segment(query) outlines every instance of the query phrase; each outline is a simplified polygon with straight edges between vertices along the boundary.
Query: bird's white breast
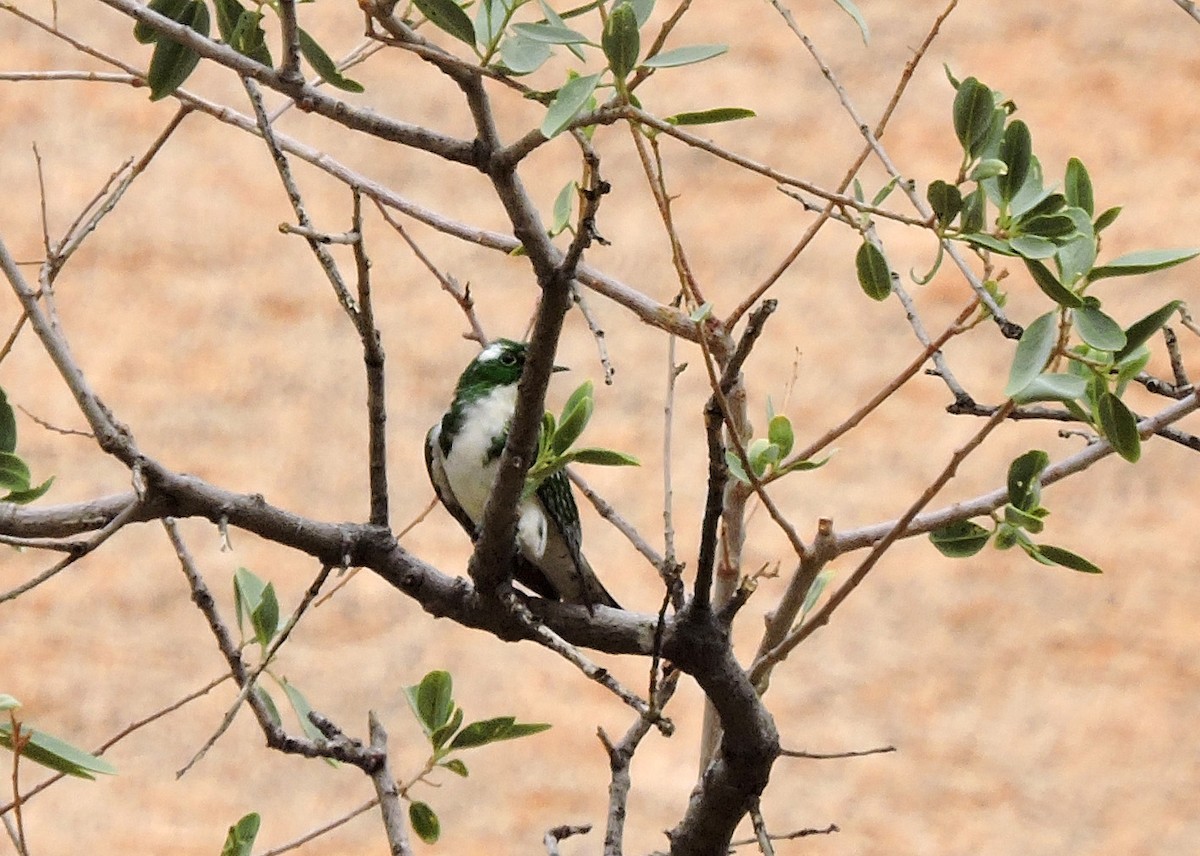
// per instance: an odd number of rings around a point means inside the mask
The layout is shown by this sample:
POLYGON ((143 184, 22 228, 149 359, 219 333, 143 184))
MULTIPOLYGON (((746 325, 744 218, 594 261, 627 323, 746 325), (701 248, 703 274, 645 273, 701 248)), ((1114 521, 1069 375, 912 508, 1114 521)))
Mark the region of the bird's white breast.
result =
POLYGON ((453 441, 450 452, 444 459, 444 470, 454 496, 462 508, 477 525, 482 521, 483 511, 495 477, 499 461, 498 457, 486 460, 497 436, 503 434, 514 411, 517 387, 513 384, 496 388, 467 406, 458 432, 453 441))

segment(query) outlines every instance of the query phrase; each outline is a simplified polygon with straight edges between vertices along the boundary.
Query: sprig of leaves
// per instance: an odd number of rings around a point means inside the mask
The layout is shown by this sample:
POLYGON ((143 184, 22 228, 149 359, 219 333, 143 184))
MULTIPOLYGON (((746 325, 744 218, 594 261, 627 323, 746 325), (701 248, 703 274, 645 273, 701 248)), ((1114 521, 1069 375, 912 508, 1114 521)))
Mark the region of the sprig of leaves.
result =
MULTIPOLYGON (((453 681, 449 672, 437 670, 427 673, 420 683, 405 688, 405 699, 429 741, 431 753, 426 765, 427 772, 440 768, 462 777, 470 775, 467 766, 455 753, 502 741, 516 739, 544 731, 552 727, 546 723, 520 723, 510 715, 472 722, 464 726, 464 713, 452 698, 453 681)), ((433 809, 425 802, 409 799, 409 820, 415 834, 428 844, 435 843, 440 836, 440 821, 433 809)))
MULTIPOLYGON (((813 470, 823 466, 829 461, 829 456, 819 460, 805 459, 786 460, 792 451, 794 443, 794 430, 790 420, 786 415, 775 413, 772 404, 768 399, 768 428, 766 436, 752 439, 746 446, 746 457, 755 476, 760 480, 777 478, 791 472, 813 470)), ((744 484, 753 483, 735 449, 726 449, 726 463, 731 475, 744 484)))
POLYGON ((20 756, 49 769, 78 778, 94 780, 96 774, 114 775, 117 769, 108 761, 79 748, 56 736, 25 726, 17 720, 14 712, 22 704, 10 694, 0 693, 0 712, 7 721, 0 722, 0 746, 14 751, 14 725, 16 731, 20 756))
MULTIPOLYGON (((152 102, 173 94, 192 75, 201 58, 196 51, 163 35, 140 20, 134 27, 134 37, 139 43, 154 46, 146 76, 152 102)), ((219 38, 226 44, 243 55, 265 66, 274 65, 263 25, 265 7, 279 13, 275 0, 265 0, 254 10, 247 9, 239 0, 213 0, 219 38)), ((365 91, 361 84, 341 74, 335 62, 311 34, 299 27, 299 46, 301 55, 319 76, 333 87, 350 92, 359 93, 365 91)), ((147 8, 179 24, 189 27, 205 38, 209 37, 212 17, 204 0, 151 0, 147 8)))
POLYGON ((997 549, 1006 550, 1016 546, 1040 564, 1061 566, 1075 571, 1098 574, 1102 570, 1090 561, 1067 549, 1047 544, 1036 543, 1031 536, 1039 535, 1044 530, 1044 521, 1050 513, 1041 503, 1041 474, 1048 465, 1050 457, 1042 450, 1030 450, 1010 463, 1007 478, 1008 501, 1001 516, 993 514, 991 529, 969 520, 960 521, 930 532, 930 540, 943 555, 954 558, 970 557, 979 553, 991 540, 997 549))
POLYGON ((640 462, 633 456, 615 450, 596 447, 571 448, 585 429, 594 411, 594 389, 591 381, 586 381, 575 389, 564 405, 558 420, 548 410, 544 415, 539 437, 538 454, 527 475, 522 498, 532 497, 547 478, 573 463, 606 466, 639 466, 640 462))
POLYGON ((4 390, 0 388, 0 490, 7 492, 0 496, 0 501, 16 504, 29 504, 42 496, 50 489, 55 477, 50 477, 39 485, 33 486, 30 469, 24 460, 16 454, 17 439, 17 429, 14 411, 8 400, 4 390))

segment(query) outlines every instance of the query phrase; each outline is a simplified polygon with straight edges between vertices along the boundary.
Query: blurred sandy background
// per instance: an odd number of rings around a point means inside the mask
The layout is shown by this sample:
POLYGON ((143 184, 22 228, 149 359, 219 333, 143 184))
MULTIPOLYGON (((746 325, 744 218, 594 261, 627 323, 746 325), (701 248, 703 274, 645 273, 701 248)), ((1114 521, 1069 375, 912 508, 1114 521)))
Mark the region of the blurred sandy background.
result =
MULTIPOLYGON (((919 538, 894 550, 843 609, 777 672, 769 697, 787 747, 826 752, 895 744, 898 753, 847 761, 779 761, 765 807, 773 832, 838 823, 841 833, 780 844, 780 852, 823 854, 1190 854, 1200 840, 1200 667, 1196 664, 1198 456, 1156 439, 1136 469, 1114 459, 1046 493, 1053 515, 1044 540, 1081 551, 1107 571, 1096 578, 1038 566, 1014 552, 950 563, 919 538)), ((152 457, 318 519, 365 518, 363 375, 357 341, 303 242, 275 229, 292 216, 261 141, 196 114, 58 280, 64 325, 91 381, 152 457)), ((1126 204, 1105 252, 1197 244, 1200 27, 1168 2, 961 3, 919 69, 884 141, 905 176, 950 179, 958 163, 943 63, 1001 89, 1017 102, 1050 177, 1077 155, 1091 168, 1099 207, 1126 204)), ((450 668, 469 720, 508 713, 556 726, 544 735, 467 754, 472 777, 417 791, 443 818, 442 853, 536 853, 549 826, 603 821, 608 767, 594 730, 622 733, 629 713, 551 654, 431 621, 414 605, 365 572, 300 626, 278 668, 351 733, 365 733, 366 710, 377 709, 391 733, 396 775, 413 773, 424 756, 400 689, 433 668, 450 668)), ((21 698, 28 721, 88 747, 217 676, 223 666, 160 527, 140 526, 0 613, 0 689, 21 698)), ((26 807, 32 852, 217 854, 227 826, 251 809, 264 815, 258 851, 287 841, 369 799, 371 786, 358 772, 269 753, 246 715, 184 780, 173 775, 217 725, 233 693, 227 685, 112 749, 120 775, 96 783, 62 782, 26 807)), ((830 187, 859 149, 857 132, 803 49, 764 2, 698 7, 676 42, 728 41, 731 53, 707 68, 662 73, 639 94, 659 114, 737 103, 758 110, 758 120, 708 131, 753 158, 830 187)), ((781 305, 750 365, 752 410, 761 425, 767 396, 781 403, 798 349, 800 369, 788 410, 806 439, 851 412, 917 352, 897 301, 868 302, 854 283, 852 237, 829 227, 772 292, 781 305)), ((56 238, 123 159, 140 156, 175 110, 119 85, 44 83, 0 84, 0 236, 21 260, 41 257, 34 142, 44 160, 51 236, 56 238)), ((458 311, 372 210, 366 228, 388 358, 393 525, 405 526, 429 501, 419 445, 473 349, 458 311)), ((979 423, 941 412, 950 397, 935 379, 916 379, 820 470, 782 482, 775 495, 807 538, 822 515, 843 530, 896 516, 979 423)), ((773 268, 811 220, 766 182, 667 143, 669 175, 690 260, 721 315, 773 268)), ((615 306, 592 296, 617 370, 615 386, 602 388, 588 440, 639 453, 645 469, 584 474, 656 543, 661 543, 660 441, 665 345, 615 306)), ((942 3, 860 0, 874 37, 868 49, 832 2, 797 0, 792 8, 872 124, 942 3)), ((483 180, 425 155, 349 139, 293 111, 279 126, 423 204, 493 229, 504 221, 483 180)), ((597 131, 605 178, 614 185, 599 222, 611 246, 592 250, 588 260, 666 302, 675 289, 656 220, 623 129, 597 131)), ((655 849, 679 816, 694 775, 699 695, 688 686, 674 704, 677 737, 649 739, 635 765, 627 852, 655 849)), ((471 286, 490 335, 520 335, 534 298, 525 265, 413 228, 435 263, 471 286)), ((467 134, 457 94, 414 60, 385 54, 354 72, 379 112, 467 134)), ((58 474, 50 503, 125 491, 129 478, 83 439, 49 433, 20 415, 21 451, 38 476, 58 474)), ((184 531, 231 620, 231 573, 241 564, 274 581, 288 609, 318 567, 234 531, 232 552, 222 552, 214 527, 192 521, 184 531)), ((703 487, 699 413, 705 390, 695 351, 683 346, 674 479, 680 554, 692 563, 703 487)), ((84 427, 53 371, 28 333, 0 369, 9 397, 58 427, 84 427)), ((620 601, 643 612, 658 606, 657 577, 619 537, 589 513, 587 551, 620 601)), ((1010 458, 1033 446, 1060 457, 1080 447, 1046 426, 1006 426, 937 504, 996 486, 1010 458)), ((3 69, 105 68, 6 15, 0 15, 3 69)), ((952 364, 980 401, 997 401, 1012 348, 989 329, 949 350, 952 364)), ((1138 281, 1113 281, 1100 292, 1126 323, 1175 296, 1196 299, 1194 264, 1138 281)), ((62 0, 60 25, 144 67, 150 51, 133 45, 126 20, 97 3, 62 0)), ((470 545, 441 511, 408 535, 405 546, 444 569, 462 569, 470 545)), ((567 323, 553 405, 583 378, 601 379, 593 342, 576 312, 567 323)), ((353 3, 305 5, 302 19, 336 55, 354 46, 362 25, 353 3)), ((296 167, 320 228, 349 228, 349 195, 314 169, 296 167)), ((575 169, 562 142, 536 155, 522 175, 546 210, 575 169)), ((306 855, 386 852, 373 814, 303 848, 306 855)), ((939 329, 965 301, 965 286, 946 275, 915 292, 930 328, 939 329)), ((893 266, 922 272, 934 257, 928 236, 884 227, 893 266)), ((766 581, 743 615, 739 639, 746 657, 782 581, 766 581)), ((746 567, 787 558, 786 544, 757 517, 746 567)), ((52 560, 7 552, 0 566, 0 589, 12 588, 52 560)), ((229 75, 205 70, 188 87, 248 110, 229 75)), ((1030 284, 1013 288, 1012 315, 1026 322, 1042 310, 1030 284)), ((518 105, 504 130, 510 136, 538 122, 536 106, 518 105)), ((606 660, 631 686, 645 686, 643 662, 606 660)), ((566 843, 566 853, 597 853, 600 834, 566 843)), ((18 315, 13 297, 0 298, 5 331, 18 315)), ((50 3, 22 0, 22 8, 48 17, 50 3)))

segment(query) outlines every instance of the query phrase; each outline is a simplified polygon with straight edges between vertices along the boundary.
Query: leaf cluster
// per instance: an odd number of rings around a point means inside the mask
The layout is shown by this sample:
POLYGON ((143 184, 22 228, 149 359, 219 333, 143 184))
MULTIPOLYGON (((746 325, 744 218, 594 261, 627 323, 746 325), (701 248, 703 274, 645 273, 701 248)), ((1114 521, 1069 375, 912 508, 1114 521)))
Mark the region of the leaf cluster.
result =
POLYGON ((1086 559, 1066 549, 1052 545, 1035 543, 1031 536, 1041 534, 1049 510, 1041 505, 1041 474, 1049 464, 1049 456, 1043 450, 1030 450, 1012 461, 1007 474, 1008 500, 1001 515, 992 515, 992 529, 969 520, 960 521, 938 529, 930 534, 930 540, 943 555, 954 558, 969 557, 978 554, 991 540, 997 549, 1006 550, 1016 546, 1041 565, 1057 565, 1085 573, 1101 573, 1101 569, 1086 559))
POLYGON ((594 411, 594 388, 591 381, 586 381, 575 389, 564 405, 558 420, 548 411, 544 413, 540 431, 537 456, 527 475, 522 497, 527 498, 535 494, 546 479, 573 463, 607 466, 640 466, 639 461, 633 456, 614 450, 596 447, 571 448, 586 427, 594 411))
MULTIPOLYGON (((768 399, 768 428, 766 437, 753 438, 746 446, 746 457, 756 478, 760 480, 772 480, 791 472, 813 470, 823 466, 829 461, 828 456, 819 460, 799 459, 786 460, 791 453, 794 445, 794 430, 790 420, 786 415, 774 413, 773 405, 768 399)), ((745 484, 751 484, 752 480, 744 467, 740 456, 735 450, 726 449, 726 463, 730 472, 737 480, 745 484)))
MULTIPOLYGON (((245 644, 247 627, 253 635, 252 641, 258 644, 265 658, 286 622, 282 618, 277 596, 273 584, 265 581, 244 567, 240 567, 233 576, 236 619, 245 644)), ((277 677, 269 668, 265 672, 272 677, 283 692, 298 721, 302 731, 308 739, 320 743, 326 739, 310 718, 312 707, 303 693, 285 677, 277 677)), ((253 688, 254 695, 261 701, 272 721, 278 726, 282 726, 282 717, 271 693, 259 682, 253 688)), ((333 766, 338 765, 333 759, 325 759, 333 766)))
MULTIPOLYGON (((262 24, 267 8, 279 14, 276 0, 255 1, 255 9, 248 9, 238 0, 212 0, 221 41, 245 56, 265 66, 273 66, 272 57, 262 24)), ((187 80, 198 65, 200 57, 193 49, 164 36, 140 20, 134 27, 134 37, 140 43, 154 46, 147 75, 151 101, 159 100, 172 94, 187 80)), ((297 28, 300 53, 316 73, 333 87, 351 92, 363 92, 362 85, 342 75, 331 57, 304 28, 297 28)), ((193 30, 207 38, 210 34, 212 16, 204 0, 150 0, 149 9, 193 30)))
MULTIPOLYGON (((452 695, 453 682, 449 671, 435 670, 426 674, 420 683, 405 688, 405 696, 413 713, 429 741, 431 753, 426 770, 442 768, 464 778, 469 775, 467 765, 453 753, 502 741, 516 739, 544 731, 552 727, 546 723, 518 723, 513 716, 502 716, 463 725, 464 712, 454 701, 452 695)), ((436 814, 426 802, 409 800, 409 820, 415 834, 427 843, 432 844, 440 837, 440 822, 436 814)))
POLYGON ((36 486, 32 484, 30 469, 24 460, 16 454, 17 438, 17 430, 14 411, 3 389, 0 389, 0 490, 8 492, 0 496, 0 501, 16 504, 28 504, 43 496, 50 488, 54 480, 53 476, 36 486))

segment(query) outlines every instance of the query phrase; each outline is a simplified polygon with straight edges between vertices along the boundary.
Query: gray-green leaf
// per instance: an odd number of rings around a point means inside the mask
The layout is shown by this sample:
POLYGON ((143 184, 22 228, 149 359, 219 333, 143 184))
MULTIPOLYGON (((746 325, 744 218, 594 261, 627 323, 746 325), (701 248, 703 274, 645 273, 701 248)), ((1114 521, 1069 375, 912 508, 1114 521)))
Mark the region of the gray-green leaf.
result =
POLYGON ((1093 268, 1089 278, 1094 281, 1106 278, 1138 275, 1169 268, 1187 261, 1200 255, 1200 249, 1193 248, 1140 251, 1126 254, 1106 264, 1093 268))
POLYGON ((1100 429, 1115 451, 1128 462, 1135 463, 1140 457, 1141 447, 1136 418, 1121 399, 1109 392, 1103 392, 1097 403, 1097 413, 1100 429))
POLYGON ((549 107, 540 129, 543 135, 548 139, 553 138, 568 127, 583 107, 587 104, 600 80, 601 74, 595 74, 570 79, 561 87, 549 107))
POLYGON ((1010 397, 1019 393, 1043 371, 1054 349, 1057 339, 1057 312, 1051 311, 1035 319, 1025 330, 1017 346, 1008 382, 1004 390, 1004 395, 1010 397))
POLYGON ((985 547, 992 533, 983 527, 971 521, 963 520, 940 528, 930 533, 929 537, 935 548, 945 556, 953 558, 963 558, 973 556, 985 547))
POLYGON ((728 51, 728 46, 723 44, 703 44, 682 47, 662 52, 646 59, 639 65, 643 67, 659 69, 683 66, 699 63, 721 55, 728 51))
POLYGON ((235 824, 229 828, 220 856, 250 856, 253 846, 261 825, 260 815, 256 813, 249 813, 244 816, 235 824))
POLYGON ((427 844, 435 844, 440 836, 440 823, 437 816, 429 806, 423 802, 416 801, 409 804, 409 817, 410 823, 416 835, 427 844))

